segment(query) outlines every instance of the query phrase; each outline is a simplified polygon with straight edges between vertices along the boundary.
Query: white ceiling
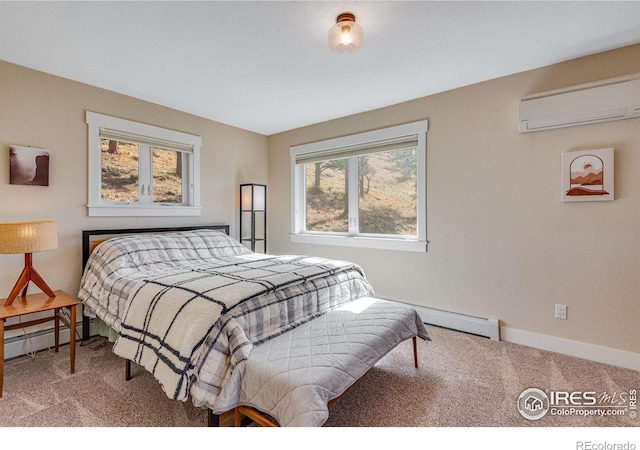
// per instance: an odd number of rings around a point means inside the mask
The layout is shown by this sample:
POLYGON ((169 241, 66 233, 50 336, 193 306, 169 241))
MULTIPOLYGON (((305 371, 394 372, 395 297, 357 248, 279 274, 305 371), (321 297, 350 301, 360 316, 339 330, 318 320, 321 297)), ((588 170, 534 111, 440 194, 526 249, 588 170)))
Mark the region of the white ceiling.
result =
POLYGON ((640 42, 640 2, 586 1, 555 2, 511 1, 372 1, 335 2, 331 1, 157 1, 128 2, 102 1, 58 2, 0 1, 0 59, 68 78, 267 135, 394 104, 478 82, 640 42), (332 54, 327 44, 328 30, 340 12, 353 12, 364 29, 364 46, 353 55, 332 54))

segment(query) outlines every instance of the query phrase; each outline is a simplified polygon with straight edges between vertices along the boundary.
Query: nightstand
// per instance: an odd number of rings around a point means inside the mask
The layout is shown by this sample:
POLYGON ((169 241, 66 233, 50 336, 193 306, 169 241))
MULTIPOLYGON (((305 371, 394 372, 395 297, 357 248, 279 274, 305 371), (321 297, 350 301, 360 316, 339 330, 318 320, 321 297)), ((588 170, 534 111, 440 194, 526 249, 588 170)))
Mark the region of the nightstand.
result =
POLYGON ((63 291, 57 290, 54 297, 50 297, 44 293, 28 295, 25 297, 19 297, 9 306, 4 306, 4 300, 0 300, 0 397, 2 397, 3 389, 4 361, 4 331, 27 327, 53 320, 54 324, 55 352, 58 352, 59 342, 59 330, 61 321, 69 328, 70 334, 70 373, 74 374, 75 368, 75 348, 76 310, 76 306, 81 303, 78 299, 70 296, 63 291), (54 311, 51 317, 40 318, 17 324, 10 325, 5 327, 4 323, 5 319, 50 310, 54 311), (61 314, 61 308, 65 308, 69 310, 70 314, 70 320, 61 314))

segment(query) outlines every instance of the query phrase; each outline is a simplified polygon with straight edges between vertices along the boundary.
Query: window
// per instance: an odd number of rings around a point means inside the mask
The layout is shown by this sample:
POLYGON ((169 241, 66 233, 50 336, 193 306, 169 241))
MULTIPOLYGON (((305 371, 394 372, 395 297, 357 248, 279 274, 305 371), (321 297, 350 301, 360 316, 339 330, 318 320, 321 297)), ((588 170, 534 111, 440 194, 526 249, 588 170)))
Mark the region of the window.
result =
POLYGON ((199 157, 201 137, 91 112, 87 112, 86 119, 89 131, 89 216, 200 216, 199 189, 199 157))
POLYGON ((416 251, 426 251, 426 134, 428 127, 427 120, 349 136, 292 147, 290 151, 292 180, 292 242, 324 244, 416 251))

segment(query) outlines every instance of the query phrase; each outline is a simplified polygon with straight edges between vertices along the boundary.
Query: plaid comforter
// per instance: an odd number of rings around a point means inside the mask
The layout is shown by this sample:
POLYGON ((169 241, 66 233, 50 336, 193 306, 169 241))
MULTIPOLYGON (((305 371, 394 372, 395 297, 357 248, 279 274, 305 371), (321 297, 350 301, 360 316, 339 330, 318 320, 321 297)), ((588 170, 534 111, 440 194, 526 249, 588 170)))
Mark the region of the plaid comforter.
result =
POLYGON ((172 234, 116 238, 101 244, 92 254, 84 273, 79 296, 87 307, 89 315, 95 314, 120 333, 113 350, 119 356, 135 361, 151 372, 160 383, 168 397, 184 401, 191 394, 195 406, 212 406, 236 364, 247 357, 254 345, 284 332, 350 300, 373 294, 372 289, 358 266, 347 262, 298 256, 273 256, 254 253, 233 239, 218 231, 201 230, 172 234))

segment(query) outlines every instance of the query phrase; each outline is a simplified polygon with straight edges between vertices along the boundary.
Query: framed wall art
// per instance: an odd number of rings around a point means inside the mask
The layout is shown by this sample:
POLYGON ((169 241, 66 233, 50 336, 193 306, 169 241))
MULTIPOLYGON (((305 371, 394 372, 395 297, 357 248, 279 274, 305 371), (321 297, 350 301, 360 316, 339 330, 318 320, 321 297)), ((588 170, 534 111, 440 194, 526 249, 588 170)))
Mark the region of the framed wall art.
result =
POLYGON ((11 145, 10 148, 10 184, 19 185, 26 185, 49 186, 49 151, 44 149, 11 145))
POLYGON ((562 153, 562 202, 588 201, 610 201, 614 199, 614 148, 605 148, 582 151, 571 151, 562 153))

